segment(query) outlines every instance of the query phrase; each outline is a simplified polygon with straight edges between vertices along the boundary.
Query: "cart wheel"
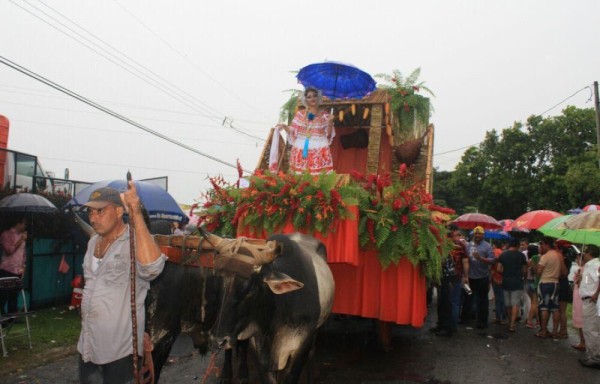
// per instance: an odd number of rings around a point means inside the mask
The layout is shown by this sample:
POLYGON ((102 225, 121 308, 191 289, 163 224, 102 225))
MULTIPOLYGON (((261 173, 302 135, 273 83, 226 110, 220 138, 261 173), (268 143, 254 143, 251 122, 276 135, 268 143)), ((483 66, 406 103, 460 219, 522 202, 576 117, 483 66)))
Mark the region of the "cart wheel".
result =
POLYGON ((391 330, 392 322, 387 322, 381 321, 377 321, 376 329, 378 342, 380 346, 385 352, 389 352, 391 349, 391 330))

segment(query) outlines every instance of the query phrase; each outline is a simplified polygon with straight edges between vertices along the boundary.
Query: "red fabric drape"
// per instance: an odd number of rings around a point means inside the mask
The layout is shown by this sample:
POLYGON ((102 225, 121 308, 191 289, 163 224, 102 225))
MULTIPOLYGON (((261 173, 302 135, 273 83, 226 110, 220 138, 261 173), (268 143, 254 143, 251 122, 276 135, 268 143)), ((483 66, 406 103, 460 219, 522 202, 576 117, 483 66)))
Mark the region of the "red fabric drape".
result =
MULTIPOLYGON (((422 327, 427 313, 426 302, 426 283, 424 275, 405 258, 401 259, 397 266, 391 265, 384 271, 379 263, 376 250, 360 250, 358 243, 358 207, 349 207, 355 216, 351 219, 341 220, 336 231, 324 236, 318 233, 313 235, 322 241, 327 248, 328 262, 334 276, 336 287, 333 309, 334 313, 353 315, 417 327, 422 327)), ((247 229, 238 228, 238 236, 266 238, 265 233, 257 234, 247 229)), ((280 232, 289 233, 298 231, 289 223, 280 232)))

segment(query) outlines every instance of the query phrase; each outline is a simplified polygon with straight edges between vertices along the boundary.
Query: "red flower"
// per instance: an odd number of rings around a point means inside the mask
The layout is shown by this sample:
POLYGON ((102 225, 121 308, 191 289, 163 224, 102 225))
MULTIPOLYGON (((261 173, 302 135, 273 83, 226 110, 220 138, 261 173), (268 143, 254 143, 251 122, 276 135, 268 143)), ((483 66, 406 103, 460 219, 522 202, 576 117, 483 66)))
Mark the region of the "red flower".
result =
POLYGON ((413 204, 414 205, 410 205, 409 209, 411 212, 415 212, 419 210, 419 207, 418 206, 413 204))
POLYGON ((337 205, 340 201, 341 203, 342 198, 340 194, 337 190, 332 190, 331 193, 331 199, 332 205, 338 206, 337 205))
POLYGON ((402 202, 400 198, 396 198, 398 199, 395 199, 392 205, 393 210, 398 210, 403 206, 402 202))
POLYGON ((406 177, 408 172, 408 168, 406 164, 404 163, 403 162, 400 166, 399 170, 399 174, 402 178, 406 177))
POLYGON ((396 232, 398 229, 399 228, 395 225, 392 225, 390 229, 391 229, 392 232, 396 232))
POLYGON ((407 225, 409 220, 408 216, 406 215, 402 215, 401 220, 401 221, 403 225, 407 225))

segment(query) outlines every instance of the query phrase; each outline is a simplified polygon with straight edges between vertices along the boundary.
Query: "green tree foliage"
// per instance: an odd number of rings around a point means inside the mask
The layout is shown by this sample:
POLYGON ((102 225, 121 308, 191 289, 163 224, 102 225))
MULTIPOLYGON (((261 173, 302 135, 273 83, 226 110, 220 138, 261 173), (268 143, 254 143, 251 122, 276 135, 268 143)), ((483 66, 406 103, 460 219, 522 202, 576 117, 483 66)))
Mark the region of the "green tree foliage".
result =
POLYGON ((549 209, 563 212, 574 207, 600 202, 600 173, 595 152, 596 133, 593 109, 582 109, 567 107, 561 115, 547 118, 531 116, 524 127, 518 122, 499 133, 495 130, 489 131, 481 144, 466 151, 456 169, 449 174, 442 174, 441 181, 434 183, 434 196, 443 200, 458 213, 465 213, 469 206, 476 206, 478 210, 499 218, 515 217, 529 210, 540 209, 549 209))

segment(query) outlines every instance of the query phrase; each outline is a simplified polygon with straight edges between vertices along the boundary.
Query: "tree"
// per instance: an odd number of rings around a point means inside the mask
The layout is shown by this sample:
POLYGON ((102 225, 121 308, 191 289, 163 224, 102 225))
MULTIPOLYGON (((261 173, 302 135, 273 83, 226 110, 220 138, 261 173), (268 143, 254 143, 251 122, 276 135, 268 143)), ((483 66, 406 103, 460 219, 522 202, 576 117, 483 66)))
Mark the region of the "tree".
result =
POLYGON ((503 129, 500 134, 495 130, 488 131, 480 146, 467 149, 453 173, 444 176, 440 187, 433 192, 441 191, 443 199, 460 214, 469 205, 474 205, 480 211, 498 218, 515 217, 527 211, 537 209, 549 209, 563 212, 573 207, 600 202, 600 173, 595 155, 595 118, 593 109, 581 109, 567 106, 560 116, 550 117, 532 116, 527 120, 525 128, 518 122, 509 128, 503 129))

